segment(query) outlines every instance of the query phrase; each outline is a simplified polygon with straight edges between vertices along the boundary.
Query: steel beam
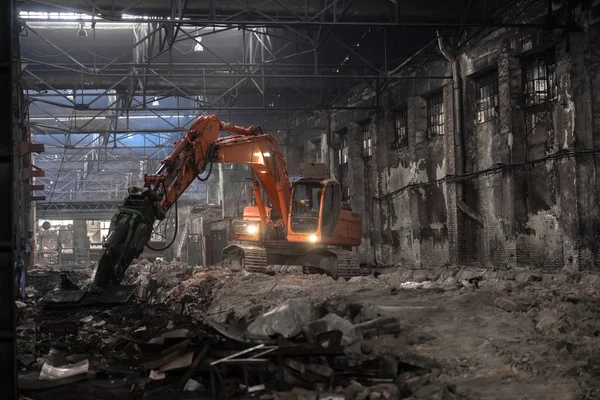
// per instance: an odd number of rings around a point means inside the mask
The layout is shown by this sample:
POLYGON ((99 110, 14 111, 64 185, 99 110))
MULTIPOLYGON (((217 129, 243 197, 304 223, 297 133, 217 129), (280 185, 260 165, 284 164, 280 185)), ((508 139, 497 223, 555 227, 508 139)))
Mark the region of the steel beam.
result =
MULTIPOLYGON (((490 21, 473 20, 461 22, 461 21, 433 19, 413 19, 394 22, 387 21, 388 18, 370 21, 331 21, 267 20, 250 20, 246 19, 232 20, 219 19, 212 21, 208 19, 190 18, 181 21, 177 21, 163 18, 147 19, 108 19, 98 16, 96 20, 114 23, 122 22, 127 24, 136 23, 147 23, 151 22, 165 24, 182 24, 182 26, 194 26, 235 27, 242 25, 248 27, 283 27, 287 26, 300 27, 353 27, 384 27, 400 29, 406 27, 463 28, 522 28, 551 29, 566 28, 565 24, 529 23, 506 22, 490 20, 490 21)), ((27 18, 26 21, 39 22, 48 22, 46 18, 27 18)), ((60 19, 61 22, 77 22, 81 20, 75 19, 60 19)))

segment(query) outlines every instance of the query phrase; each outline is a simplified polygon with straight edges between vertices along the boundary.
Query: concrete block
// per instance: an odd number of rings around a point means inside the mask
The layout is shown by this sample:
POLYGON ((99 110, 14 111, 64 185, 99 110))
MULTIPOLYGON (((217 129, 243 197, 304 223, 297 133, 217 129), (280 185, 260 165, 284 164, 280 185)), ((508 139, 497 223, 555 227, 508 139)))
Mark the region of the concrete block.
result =
POLYGON ((501 274, 501 278, 508 280, 515 280, 517 273, 513 271, 505 271, 505 272, 501 274))
POLYGON ((435 281, 438 280, 441 274, 441 272, 440 271, 436 269, 432 269, 432 270, 427 271, 427 280, 431 281, 435 281))
POLYGON ((439 279, 443 281, 445 281, 449 278, 453 278, 457 275, 458 271, 454 270, 443 270, 445 271, 441 271, 439 279))
POLYGON ((558 312, 555 309, 544 314, 537 324, 536 325, 536 329, 543 332, 543 331, 547 331, 553 328, 559 320, 558 312))
POLYGON ((468 280, 473 278, 479 275, 476 271, 472 270, 461 270, 463 271, 459 271, 456 276, 456 279, 461 281, 464 280, 468 280))
POLYGON ((428 271, 426 270, 415 270, 412 275, 412 276, 411 280, 417 282, 422 282, 428 280, 428 271))
POLYGON ((594 274, 586 274, 581 277, 580 282, 580 283, 594 286, 600 284, 600 275, 594 274))
POLYGON ((406 269, 402 271, 401 271, 399 276, 400 280, 405 282, 411 280, 413 276, 414 271, 410 269, 406 269))
POLYGON ((495 279, 499 279, 500 273, 496 271, 487 271, 485 272, 484 273, 484 277, 487 279, 491 280, 495 279))
POLYGON ((511 300, 500 297, 496 299, 494 303, 497 307, 509 312, 514 312, 521 311, 521 306, 517 303, 511 300))
POLYGON ((555 282, 564 283, 568 282, 568 275, 566 274, 557 274, 546 273, 542 274, 542 281, 545 282, 555 282))
POLYGON ((248 332, 256 335, 269 336, 280 333, 283 337, 288 338, 296 335, 302 331, 302 327, 314 320, 316 316, 316 311, 309 300, 301 298, 295 299, 288 299, 279 306, 269 311, 265 314, 257 318, 248 328, 248 332))
POLYGON ((525 272, 521 272, 516 274, 515 279, 517 282, 522 283, 537 281, 539 281, 542 279, 542 275, 538 273, 525 272))

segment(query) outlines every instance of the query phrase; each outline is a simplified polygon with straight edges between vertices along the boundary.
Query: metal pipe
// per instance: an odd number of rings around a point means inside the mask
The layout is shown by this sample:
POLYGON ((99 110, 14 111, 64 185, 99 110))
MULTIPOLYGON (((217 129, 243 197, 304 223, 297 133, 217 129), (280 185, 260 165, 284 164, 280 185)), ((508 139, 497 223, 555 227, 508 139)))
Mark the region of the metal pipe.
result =
MULTIPOLYGON (((462 95, 462 86, 459 63, 456 57, 446 44, 438 31, 438 42, 440 51, 448 60, 451 64, 453 80, 453 100, 454 130, 454 140, 456 159, 456 172, 459 176, 464 174, 465 170, 465 154, 464 147, 463 124, 462 95)), ((464 200, 464 180, 458 180, 456 183, 457 195, 457 205, 465 214, 483 226, 483 220, 480 214, 471 208, 464 200)))

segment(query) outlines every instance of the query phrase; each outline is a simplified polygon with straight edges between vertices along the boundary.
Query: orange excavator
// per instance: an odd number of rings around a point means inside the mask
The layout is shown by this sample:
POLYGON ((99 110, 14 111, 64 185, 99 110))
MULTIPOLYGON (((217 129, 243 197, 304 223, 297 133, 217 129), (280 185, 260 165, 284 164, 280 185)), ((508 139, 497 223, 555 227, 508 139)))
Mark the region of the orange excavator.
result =
POLYGON ((361 260, 351 247, 360 245, 362 218, 341 201, 341 188, 338 182, 327 177, 326 170, 320 164, 303 164, 303 177, 290 181, 284 160, 276 140, 258 127, 241 127, 220 121, 216 115, 203 115, 198 118, 164 160, 156 173, 144 176, 144 186, 128 188, 129 194, 119 212, 112 218, 108 237, 103 245, 105 249, 94 272, 92 289, 120 283, 128 266, 139 256, 150 238, 156 221, 164 219, 168 211, 195 179, 206 180, 212 169, 213 163, 241 163, 249 166, 253 173, 253 190, 255 205, 245 207, 242 218, 231 222, 230 234, 234 243, 225 248, 222 253, 223 265, 233 270, 246 270, 256 272, 267 272, 267 264, 300 265, 308 272, 327 273, 335 279, 361 275, 361 260), (220 132, 229 132, 233 135, 220 137, 220 132), (268 201, 266 205, 263 192, 268 201))

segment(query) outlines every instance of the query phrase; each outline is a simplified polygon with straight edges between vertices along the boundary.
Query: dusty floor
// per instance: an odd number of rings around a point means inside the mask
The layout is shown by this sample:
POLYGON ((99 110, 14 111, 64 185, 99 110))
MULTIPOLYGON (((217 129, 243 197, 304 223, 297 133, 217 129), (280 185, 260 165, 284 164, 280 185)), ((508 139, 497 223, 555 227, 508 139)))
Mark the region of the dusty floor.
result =
MULTIPOLYGON (((598 290, 577 285, 537 283, 480 282, 479 287, 469 289, 453 282, 446 284, 423 283, 402 285, 395 274, 385 274, 377 278, 357 278, 358 282, 337 282, 325 277, 282 276, 268 277, 251 275, 245 279, 233 279, 220 289, 210 309, 213 315, 231 308, 245 310, 252 305, 275 304, 282 299, 290 297, 307 297, 327 304, 328 308, 343 311, 351 303, 374 307, 381 316, 396 316, 401 321, 402 331, 398 338, 374 342, 372 346, 402 351, 407 348, 440 361, 443 365, 439 380, 455 383, 460 390, 479 399, 569 399, 600 398, 600 392, 589 385, 599 378, 594 373, 600 363, 597 357, 600 346, 600 313, 598 290), (497 298, 509 299, 518 303, 523 311, 508 312, 494 305, 497 298)), ((241 317, 246 311, 237 311, 241 317)))
POLYGON ((413 352, 436 359, 442 365, 429 377, 435 381, 455 384, 458 392, 472 399, 549 399, 600 399, 600 312, 599 293, 597 288, 578 284, 481 280, 478 284, 458 281, 451 278, 443 282, 404 282, 399 271, 385 272, 377 277, 354 278, 349 282, 335 281, 328 277, 285 274, 270 276, 255 274, 233 274, 221 269, 196 269, 189 267, 158 268, 147 264, 134 266, 129 273, 128 281, 139 285, 138 295, 149 303, 162 304, 188 316, 180 315, 188 325, 205 314, 216 320, 243 327, 275 305, 289 298, 304 297, 328 312, 333 312, 357 322, 363 314, 398 317, 402 331, 397 336, 369 340, 353 345, 349 352, 386 352, 398 353, 413 352))

